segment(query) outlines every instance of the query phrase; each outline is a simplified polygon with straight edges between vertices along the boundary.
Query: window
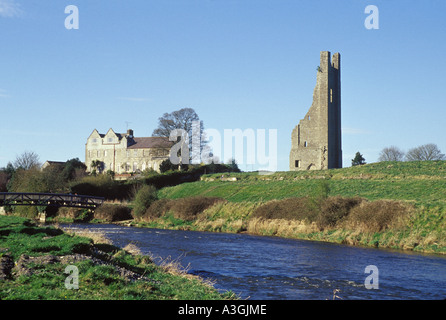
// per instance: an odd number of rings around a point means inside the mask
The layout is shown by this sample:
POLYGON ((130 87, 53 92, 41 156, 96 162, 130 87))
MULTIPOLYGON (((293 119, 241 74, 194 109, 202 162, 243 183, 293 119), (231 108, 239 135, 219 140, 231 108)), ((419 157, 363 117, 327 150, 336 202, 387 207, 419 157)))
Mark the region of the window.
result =
POLYGON ((308 142, 306 140, 304 143, 304 147, 308 147, 308 142))
POLYGON ((334 102, 333 101, 333 92, 331 88, 330 90, 330 103, 334 102))
POLYGON ((104 153, 104 157, 108 156, 107 155, 107 150, 105 150, 104 153))
POLYGON ((300 160, 295 160, 295 166, 296 168, 300 167, 300 160))
POLYGON ((108 142, 110 143, 113 142, 113 138, 108 138, 108 142))

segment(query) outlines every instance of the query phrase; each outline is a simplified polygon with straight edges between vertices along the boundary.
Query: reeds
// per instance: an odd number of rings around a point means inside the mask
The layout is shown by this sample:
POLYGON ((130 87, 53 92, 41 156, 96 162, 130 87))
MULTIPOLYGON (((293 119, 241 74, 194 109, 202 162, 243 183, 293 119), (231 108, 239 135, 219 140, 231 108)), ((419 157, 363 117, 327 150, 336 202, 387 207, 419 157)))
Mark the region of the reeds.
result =
POLYGON ((220 202, 226 202, 226 200, 215 197, 186 197, 188 198, 172 199, 160 199, 153 202, 145 211, 141 218, 142 221, 152 221, 157 218, 160 218, 168 212, 173 213, 174 218, 189 221, 195 220, 199 214, 208 208, 220 202))
MULTIPOLYGON (((93 243, 98 244, 107 244, 112 245, 113 243, 106 235, 104 232, 98 231, 94 231, 89 229, 79 228, 67 227, 63 228, 57 227, 61 229, 65 232, 65 233, 82 237, 84 237, 92 239, 93 243)), ((56 227, 58 226, 56 223, 56 227)))

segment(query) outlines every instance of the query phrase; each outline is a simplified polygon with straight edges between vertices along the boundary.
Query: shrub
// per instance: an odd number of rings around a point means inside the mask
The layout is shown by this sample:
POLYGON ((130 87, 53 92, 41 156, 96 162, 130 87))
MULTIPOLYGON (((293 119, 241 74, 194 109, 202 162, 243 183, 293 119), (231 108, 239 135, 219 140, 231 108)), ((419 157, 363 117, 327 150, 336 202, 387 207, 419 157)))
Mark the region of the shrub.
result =
POLYGON ((146 211, 142 217, 142 220, 146 220, 149 221, 163 216, 170 211, 176 219, 180 219, 190 221, 195 219, 197 215, 203 212, 203 211, 217 203, 225 200, 221 198, 215 197, 186 197, 188 198, 173 199, 161 199, 154 201, 146 211))
POLYGON ((291 198, 280 200, 272 200, 261 206, 256 209, 251 216, 251 218, 275 219, 296 220, 311 222, 315 222, 320 229, 333 227, 350 213, 351 209, 360 204, 363 200, 359 198, 328 197, 326 198, 321 197, 315 198, 304 197, 302 198, 291 198))
POLYGON ((70 187, 71 193, 75 194, 84 195, 103 197, 108 200, 114 200, 116 199, 121 200, 130 199, 132 194, 132 190, 136 187, 138 187, 138 183, 130 182, 115 181, 110 175, 103 174, 95 176, 88 176, 79 181, 73 182, 70 187))
POLYGON ((39 212, 37 207, 33 206, 13 206, 13 213, 16 215, 24 217, 33 219, 37 217, 38 217, 39 212))
POLYGON ((178 165, 174 165, 170 160, 171 159, 167 159, 160 163, 159 169, 161 173, 164 173, 170 170, 173 171, 178 169, 178 165))
POLYGON ((349 215, 350 211, 361 203, 364 200, 358 197, 352 198, 334 197, 330 197, 321 203, 321 209, 317 215, 316 219, 316 223, 318 227, 322 230, 328 228, 336 226, 336 224, 349 215))
POLYGON ((92 217, 91 216, 88 211, 87 209, 78 208, 66 207, 62 207, 58 209, 57 214, 58 217, 65 218, 75 221, 85 221, 92 217))
POLYGON ((150 221, 154 219, 158 218, 166 214, 170 209, 174 201, 175 200, 165 199, 160 199, 153 202, 152 202, 150 206, 145 212, 141 219, 145 221, 150 221))
POLYGON ((221 201, 225 201, 224 199, 216 197, 188 197, 184 198, 176 199, 173 204, 171 208, 174 214, 175 218, 186 220, 191 220, 195 219, 198 214, 202 212, 206 209, 212 206, 216 203, 221 201))
POLYGON ((94 218, 96 218, 104 221, 109 222, 119 221, 132 219, 131 210, 129 207, 121 205, 105 204, 103 204, 95 210, 94 214, 94 218))
POLYGON ((157 198, 157 191, 155 187, 151 185, 143 185, 137 192, 135 196, 134 202, 133 213, 136 218, 140 218, 150 206, 157 198))
POLYGON ((398 228, 402 222, 402 219, 406 218, 411 211, 413 207, 398 201, 384 200, 376 200, 378 201, 369 202, 365 201, 360 205, 352 209, 347 222, 347 226, 363 232, 379 232, 389 228, 398 228))
POLYGON ((302 198, 291 198, 280 200, 274 200, 270 201, 259 207, 255 210, 251 216, 251 218, 278 219, 293 220, 313 220, 313 217, 315 214, 314 210, 311 205, 311 199, 306 197, 302 198))

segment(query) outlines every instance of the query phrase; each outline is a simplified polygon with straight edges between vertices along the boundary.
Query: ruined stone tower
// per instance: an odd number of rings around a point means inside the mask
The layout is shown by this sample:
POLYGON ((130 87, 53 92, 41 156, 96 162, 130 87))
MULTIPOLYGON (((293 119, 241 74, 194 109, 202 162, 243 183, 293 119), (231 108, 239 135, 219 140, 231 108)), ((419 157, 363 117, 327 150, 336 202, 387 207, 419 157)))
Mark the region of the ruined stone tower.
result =
POLYGON ((290 171, 303 170, 318 170, 342 167, 341 128, 341 94, 340 71, 340 53, 334 53, 332 59, 329 51, 322 51, 320 54, 320 64, 317 71, 317 79, 315 88, 313 94, 313 100, 312 105, 305 116, 294 129, 291 136, 292 144, 290 155, 290 171))

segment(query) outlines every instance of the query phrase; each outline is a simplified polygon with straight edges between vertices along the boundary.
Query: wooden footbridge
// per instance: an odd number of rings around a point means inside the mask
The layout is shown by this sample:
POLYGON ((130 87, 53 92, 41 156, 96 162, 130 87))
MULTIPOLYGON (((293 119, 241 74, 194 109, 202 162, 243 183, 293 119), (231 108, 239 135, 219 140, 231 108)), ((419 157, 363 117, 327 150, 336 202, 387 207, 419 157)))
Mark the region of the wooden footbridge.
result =
POLYGON ((0 195, 0 207, 5 206, 44 206, 69 207, 94 209, 103 204, 104 198, 91 196, 70 194, 35 193, 2 193, 0 195))

